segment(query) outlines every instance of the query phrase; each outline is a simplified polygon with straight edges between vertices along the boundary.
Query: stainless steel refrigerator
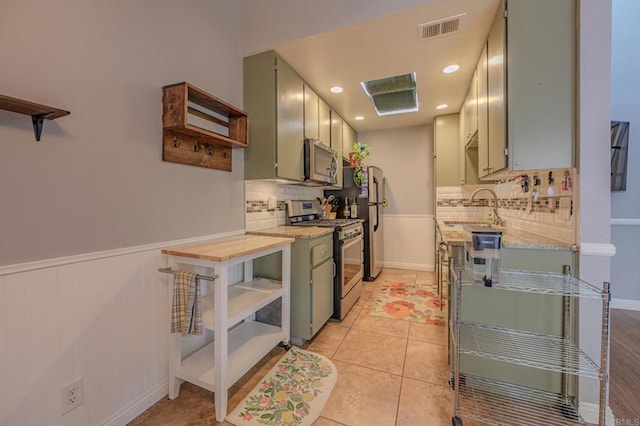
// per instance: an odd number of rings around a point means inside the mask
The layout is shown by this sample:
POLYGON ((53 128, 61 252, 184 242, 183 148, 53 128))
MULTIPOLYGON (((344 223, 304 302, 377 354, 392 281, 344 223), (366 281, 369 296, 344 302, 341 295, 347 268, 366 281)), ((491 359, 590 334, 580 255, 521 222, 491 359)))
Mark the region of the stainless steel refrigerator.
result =
POLYGON ((325 190, 325 196, 333 195, 339 198, 337 213, 337 218, 344 218, 344 209, 346 197, 350 204, 356 199, 358 214, 358 218, 364 219, 364 279, 368 281, 374 280, 381 273, 384 255, 383 232, 383 213, 382 202, 384 198, 384 177, 383 170, 374 166, 367 167, 368 185, 361 187, 356 186, 353 180, 354 167, 345 167, 343 171, 343 190, 325 190))

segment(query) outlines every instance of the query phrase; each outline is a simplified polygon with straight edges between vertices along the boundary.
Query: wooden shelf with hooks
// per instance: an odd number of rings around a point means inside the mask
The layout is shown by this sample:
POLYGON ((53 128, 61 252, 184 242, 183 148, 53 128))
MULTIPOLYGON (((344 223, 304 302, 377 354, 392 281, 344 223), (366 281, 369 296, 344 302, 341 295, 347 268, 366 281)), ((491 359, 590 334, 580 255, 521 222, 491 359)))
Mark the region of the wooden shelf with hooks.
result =
POLYGON ((182 82, 163 87, 163 160, 173 162, 223 170, 231 171, 232 148, 246 148, 248 144, 248 118, 245 112, 186 82, 182 82))

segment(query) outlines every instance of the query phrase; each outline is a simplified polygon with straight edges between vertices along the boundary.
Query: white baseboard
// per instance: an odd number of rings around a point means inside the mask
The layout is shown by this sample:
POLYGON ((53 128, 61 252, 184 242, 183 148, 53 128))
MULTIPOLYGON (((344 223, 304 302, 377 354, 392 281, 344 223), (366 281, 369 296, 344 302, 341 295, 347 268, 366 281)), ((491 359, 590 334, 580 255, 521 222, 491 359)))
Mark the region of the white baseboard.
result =
POLYGON ((640 301, 636 300, 622 299, 617 299, 613 298, 611 301, 610 307, 613 309, 631 310, 636 311, 640 311, 640 301))
POLYGON ((417 270, 424 271, 435 271, 435 265, 425 264, 399 262, 385 261, 383 267, 393 268, 398 269, 417 270))
POLYGON ((168 395, 168 379, 166 379, 148 393, 140 397, 102 423, 103 426, 125 426, 161 399, 168 395))
MULTIPOLYGON (((597 404, 580 401, 579 404, 579 412, 586 423, 598 425, 599 417, 599 405, 597 404)), ((605 412, 605 424, 611 426, 615 425, 615 418, 610 406, 607 406, 605 412)))

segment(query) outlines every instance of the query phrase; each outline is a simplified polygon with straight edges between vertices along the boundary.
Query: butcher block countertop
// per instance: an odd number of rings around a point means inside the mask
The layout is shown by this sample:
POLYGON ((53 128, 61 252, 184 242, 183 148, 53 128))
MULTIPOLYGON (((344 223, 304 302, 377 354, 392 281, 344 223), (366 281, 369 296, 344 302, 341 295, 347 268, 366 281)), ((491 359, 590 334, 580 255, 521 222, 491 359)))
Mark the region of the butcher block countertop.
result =
POLYGON ((325 227, 318 227, 314 226, 310 227, 302 226, 277 226, 279 227, 265 228, 248 231, 248 234, 279 237, 300 238, 309 239, 328 234, 333 233, 333 228, 325 227))
POLYGON ((216 240, 208 241, 200 243, 164 249, 162 251, 163 254, 221 262, 292 243, 296 240, 292 238, 255 235, 243 235, 216 240))

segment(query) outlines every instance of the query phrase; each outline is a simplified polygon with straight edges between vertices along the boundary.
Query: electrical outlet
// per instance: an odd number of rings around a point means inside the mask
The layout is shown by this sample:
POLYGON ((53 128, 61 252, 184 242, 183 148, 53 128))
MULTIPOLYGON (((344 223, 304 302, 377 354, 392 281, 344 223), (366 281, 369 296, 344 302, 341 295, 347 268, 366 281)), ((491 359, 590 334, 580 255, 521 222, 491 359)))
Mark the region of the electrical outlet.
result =
POLYGON ((84 400, 83 383, 83 379, 84 378, 80 377, 61 388, 60 393, 61 415, 65 415, 72 410, 83 404, 84 400))

